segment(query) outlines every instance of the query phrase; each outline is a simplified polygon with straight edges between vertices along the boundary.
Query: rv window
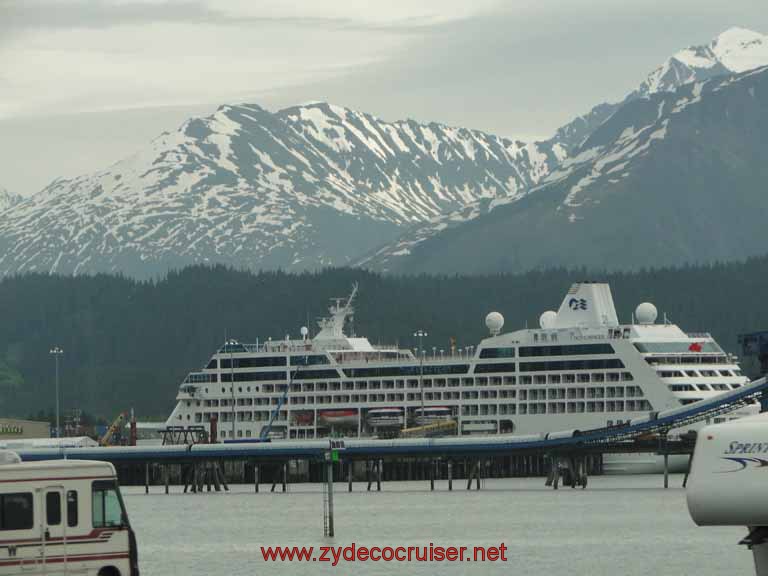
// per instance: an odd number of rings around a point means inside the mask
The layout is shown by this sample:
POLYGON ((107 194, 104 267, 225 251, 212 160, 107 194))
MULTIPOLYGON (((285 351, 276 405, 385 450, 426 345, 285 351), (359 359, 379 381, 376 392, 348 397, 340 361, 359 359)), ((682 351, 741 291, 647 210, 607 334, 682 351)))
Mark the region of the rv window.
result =
POLYGON ((32 493, 12 493, 0 495, 0 530, 21 530, 33 528, 33 504, 32 493))
POLYGON ((59 492, 46 492, 46 515, 47 525, 52 526, 59 525, 61 522, 61 497, 59 492))
POLYGON ((115 481, 93 481, 92 504, 93 528, 119 526, 123 525, 124 517, 122 503, 115 481))
POLYGON ((67 525, 70 527, 74 527, 78 525, 78 495, 76 491, 71 490, 67 492, 67 525))

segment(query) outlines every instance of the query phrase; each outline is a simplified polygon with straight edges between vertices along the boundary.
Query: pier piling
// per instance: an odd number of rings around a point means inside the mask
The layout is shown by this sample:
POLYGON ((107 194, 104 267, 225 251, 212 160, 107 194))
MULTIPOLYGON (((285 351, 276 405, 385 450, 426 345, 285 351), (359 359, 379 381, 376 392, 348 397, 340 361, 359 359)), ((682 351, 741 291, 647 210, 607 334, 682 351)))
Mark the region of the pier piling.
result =
POLYGON ((467 490, 471 490, 473 478, 476 482, 476 490, 480 490, 480 483, 481 469, 482 465, 480 459, 477 459, 471 467, 468 475, 467 482, 467 490))
POLYGON ((430 461, 430 490, 434 492, 435 480, 435 461, 430 461))
POLYGON ((326 484, 326 490, 324 502, 324 535, 327 537, 334 537, 334 516, 333 493, 333 461, 330 453, 327 453, 325 458, 326 484))
POLYGON ((688 464, 684 477, 682 485, 683 488, 686 488, 689 475, 692 465, 693 458, 693 454, 692 452, 689 456, 688 460, 688 464))

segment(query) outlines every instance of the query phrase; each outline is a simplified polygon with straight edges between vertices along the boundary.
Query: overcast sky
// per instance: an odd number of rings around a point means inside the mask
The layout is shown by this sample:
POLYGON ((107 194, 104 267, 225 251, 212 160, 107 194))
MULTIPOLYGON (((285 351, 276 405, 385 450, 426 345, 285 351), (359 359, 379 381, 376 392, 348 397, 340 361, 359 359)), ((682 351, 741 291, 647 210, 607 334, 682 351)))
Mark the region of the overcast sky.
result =
POLYGON ((231 0, 0 0, 0 185, 20 194, 32 194, 57 177, 70 177, 105 167, 138 149, 162 131, 174 129, 190 115, 207 114, 223 103, 254 102, 273 110, 308 101, 325 100, 372 113, 389 121, 407 117, 475 128, 524 140, 548 137, 559 126, 603 100, 619 100, 672 53, 691 44, 705 44, 724 29, 737 25, 768 33, 767 0, 506 0, 392 0, 373 2, 358 0, 231 0))

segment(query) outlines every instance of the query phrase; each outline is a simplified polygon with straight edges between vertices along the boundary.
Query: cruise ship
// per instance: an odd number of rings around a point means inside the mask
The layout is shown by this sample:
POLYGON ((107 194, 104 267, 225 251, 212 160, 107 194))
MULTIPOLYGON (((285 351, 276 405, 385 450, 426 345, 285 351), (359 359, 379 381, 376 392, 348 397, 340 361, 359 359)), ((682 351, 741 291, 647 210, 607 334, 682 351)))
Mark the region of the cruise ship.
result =
MULTIPOLYGON (((347 324, 353 314, 357 285, 347 299, 334 299, 325 318, 318 320, 318 332, 312 337, 306 327, 300 328, 300 337, 247 344, 228 339, 202 369, 190 372, 178 389, 177 404, 166 423, 170 426, 209 426, 216 419, 219 441, 247 441, 257 439, 310 439, 328 437, 392 437, 440 423, 442 434, 531 434, 565 430, 584 430, 621 424, 650 413, 691 403, 747 384, 735 358, 724 351, 708 333, 690 334, 669 321, 657 322, 657 308, 646 302, 638 305, 629 324, 620 324, 608 284, 584 282, 571 285, 558 310, 541 313, 539 328, 503 332, 504 317, 495 311, 485 317, 490 335, 474 347, 441 350, 372 345, 367 338, 347 334, 347 324)), ((755 404, 714 420, 719 421, 754 414, 760 408, 755 404)), ((413 335, 419 345, 419 331, 413 335)))

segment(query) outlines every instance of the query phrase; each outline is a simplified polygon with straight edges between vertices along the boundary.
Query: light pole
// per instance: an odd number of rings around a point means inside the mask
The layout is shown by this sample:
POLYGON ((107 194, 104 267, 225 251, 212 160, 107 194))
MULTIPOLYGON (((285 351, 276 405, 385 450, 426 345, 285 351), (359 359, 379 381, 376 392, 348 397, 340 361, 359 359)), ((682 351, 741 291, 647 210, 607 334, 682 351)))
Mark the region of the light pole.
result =
POLYGON ((427 337, 428 333, 420 328, 414 333, 414 337, 419 338, 420 362, 419 384, 420 394, 421 406, 421 410, 422 420, 424 417, 424 402, 423 383, 424 359, 423 338, 427 337))
POLYGON ((63 349, 58 346, 55 346, 48 352, 54 356, 55 364, 55 395, 56 393, 55 406, 56 432, 56 437, 60 439, 60 413, 59 396, 60 398, 59 389, 59 357, 64 353, 63 349))
POLYGON ((231 437, 234 441, 235 435, 235 430, 236 426, 235 419, 235 403, 234 382, 235 384, 234 373, 233 348, 239 343, 233 339, 226 340, 226 345, 229 352, 230 360, 230 370, 231 392, 231 401, 232 405, 231 410, 232 426, 231 437))

